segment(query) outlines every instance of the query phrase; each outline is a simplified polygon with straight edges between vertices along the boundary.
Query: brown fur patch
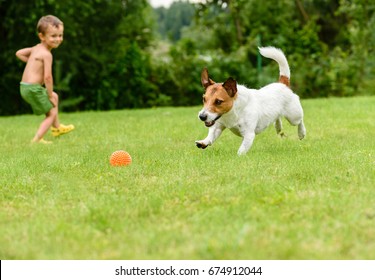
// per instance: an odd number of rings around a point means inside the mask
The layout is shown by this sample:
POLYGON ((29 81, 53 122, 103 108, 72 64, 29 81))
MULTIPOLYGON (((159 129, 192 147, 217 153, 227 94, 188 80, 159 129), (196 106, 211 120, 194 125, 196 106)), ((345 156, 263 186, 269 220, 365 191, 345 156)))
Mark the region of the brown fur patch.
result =
POLYGON ((206 94, 210 94, 211 95, 215 94, 215 93, 217 90, 218 89, 217 86, 214 85, 212 86, 208 89, 207 88, 206 94))
POLYGON ((207 68, 204 68, 201 73, 201 80, 202 86, 206 89, 211 85, 215 84, 215 82, 211 79, 209 78, 209 74, 207 68))
POLYGON ((284 84, 289 87, 290 87, 290 79, 288 77, 281 75, 279 78, 279 82, 284 84))
POLYGON ((221 84, 217 83, 213 85, 208 87, 204 96, 205 96, 205 102, 204 106, 209 112, 216 113, 221 115, 226 113, 231 110, 233 106, 233 102, 235 98, 230 97, 227 92, 221 84))

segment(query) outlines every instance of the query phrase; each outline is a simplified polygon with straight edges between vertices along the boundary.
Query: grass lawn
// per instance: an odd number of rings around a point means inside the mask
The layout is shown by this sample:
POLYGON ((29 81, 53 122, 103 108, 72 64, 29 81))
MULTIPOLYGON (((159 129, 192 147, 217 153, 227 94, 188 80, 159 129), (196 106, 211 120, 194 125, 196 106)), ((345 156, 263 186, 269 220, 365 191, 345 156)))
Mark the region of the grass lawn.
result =
MULTIPOLYGON (((303 100, 307 138, 299 141, 296 128, 283 121, 287 139, 279 139, 272 127, 256 137, 253 145, 247 155, 238 158, 237 151, 242 139, 226 130, 213 146, 201 150, 195 147, 194 141, 206 137, 207 130, 197 117, 200 107, 72 113, 60 115, 62 122, 75 124, 77 130, 56 140, 51 146, 29 144, 42 117, 27 115, 0 118, 0 210, 0 259, 375 259, 375 97, 342 98, 303 100), (132 155, 133 163, 126 167, 111 167, 108 160, 111 153, 120 149, 126 150, 132 155)), ((47 140, 53 140, 49 134, 47 140)))

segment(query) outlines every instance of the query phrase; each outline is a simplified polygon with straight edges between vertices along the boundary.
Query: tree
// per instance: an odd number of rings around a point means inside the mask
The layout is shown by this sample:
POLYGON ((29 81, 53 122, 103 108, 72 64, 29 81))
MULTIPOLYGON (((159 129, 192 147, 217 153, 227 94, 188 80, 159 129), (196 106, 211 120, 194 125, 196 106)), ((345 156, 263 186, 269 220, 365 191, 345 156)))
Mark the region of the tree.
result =
POLYGON ((169 8, 160 7, 155 9, 158 19, 158 29, 163 39, 168 39, 172 41, 172 42, 176 42, 181 39, 181 30, 191 24, 195 14, 194 6, 187 2, 180 1, 176 2, 173 2, 169 8))
MULTIPOLYGON (((2 101, 0 107, 0 115, 31 112, 30 108, 20 99, 18 86, 22 73, 24 64, 16 60, 14 53, 20 48, 35 45, 39 42, 36 32, 36 25, 39 18, 46 14, 53 14, 59 17, 64 23, 65 30, 64 42, 58 49, 53 51, 54 63, 55 88, 61 96, 61 106, 66 110, 116 109, 135 105, 124 102, 118 107, 117 99, 121 98, 121 90, 126 81, 119 71, 113 70, 124 68, 121 64, 127 56, 127 64, 132 58, 127 52, 133 52, 135 43, 141 56, 147 61, 148 48, 152 42, 154 19, 151 7, 147 0, 125 0, 119 1, 99 0, 87 2, 68 0, 36 0, 0 1, 0 15, 2 19, 0 23, 0 58, 2 66, 0 70, 0 89, 2 96, 2 101)), ((146 70, 140 72, 143 76, 143 81, 147 82, 151 74, 146 65, 146 70)), ((138 91, 138 86, 134 85, 129 90, 133 92, 138 91)), ((143 106, 147 106, 142 102, 138 102, 143 106)))
MULTIPOLYGON (((335 0, 331 1, 319 0, 272 0, 268 1, 244 0, 208 0, 203 3, 198 4, 196 21, 193 27, 196 31, 191 30, 186 32, 191 40, 199 37, 199 42, 191 44, 212 54, 222 50, 227 54, 228 59, 234 59, 240 49, 244 48, 253 67, 257 66, 257 45, 273 45, 285 51, 291 64, 292 72, 292 84, 301 96, 316 97, 335 95, 344 96, 356 94, 359 85, 366 84, 366 80, 373 80, 373 74, 370 57, 373 44, 374 24, 374 6, 369 4, 369 0, 343 1, 335 0), (206 34, 204 39, 199 34, 206 34)), ((272 61, 263 60, 263 72, 273 68, 272 72, 277 71, 272 61)), ((237 70, 239 77, 246 75, 237 70)), ((259 80, 256 84, 263 85, 263 81, 259 80)))
POLYGON ((277 65, 270 60, 263 59, 261 66, 257 46, 273 45, 284 50, 290 63, 292 74, 292 88, 302 97, 348 96, 362 93, 373 94, 374 79, 375 7, 370 0, 294 0, 271 0, 267 1, 249 0, 209 0, 193 5, 184 1, 176 2, 168 9, 157 9, 155 13, 146 0, 98 0, 87 2, 68 0, 28 0, 10 1, 0 0, 0 92, 2 100, 0 104, 0 115, 31 112, 29 106, 20 98, 18 86, 24 65, 15 58, 15 52, 20 48, 33 45, 39 42, 35 29, 38 19, 44 14, 54 14, 63 20, 65 27, 65 40, 59 49, 53 51, 55 88, 61 96, 62 110, 103 110, 168 105, 191 105, 199 103, 201 90, 199 79, 201 69, 206 65, 215 79, 219 81, 231 76, 255 88, 277 79, 277 65), (155 42, 156 21, 159 16, 163 35, 169 34, 171 47, 165 47, 169 42, 155 42), (196 17, 191 20, 194 8, 196 17), (155 50, 162 45, 164 50, 155 50))

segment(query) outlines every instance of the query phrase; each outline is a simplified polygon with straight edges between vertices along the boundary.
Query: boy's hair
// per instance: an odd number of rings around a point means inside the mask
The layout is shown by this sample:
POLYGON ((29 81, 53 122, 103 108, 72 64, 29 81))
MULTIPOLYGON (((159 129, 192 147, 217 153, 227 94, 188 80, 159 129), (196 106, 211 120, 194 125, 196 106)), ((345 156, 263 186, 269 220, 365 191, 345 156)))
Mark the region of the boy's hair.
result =
POLYGON ((46 15, 48 16, 44 16, 38 21, 37 28, 38 33, 46 34, 45 33, 49 25, 51 25, 55 27, 57 27, 61 25, 63 25, 63 23, 60 19, 55 16, 51 15, 46 15))

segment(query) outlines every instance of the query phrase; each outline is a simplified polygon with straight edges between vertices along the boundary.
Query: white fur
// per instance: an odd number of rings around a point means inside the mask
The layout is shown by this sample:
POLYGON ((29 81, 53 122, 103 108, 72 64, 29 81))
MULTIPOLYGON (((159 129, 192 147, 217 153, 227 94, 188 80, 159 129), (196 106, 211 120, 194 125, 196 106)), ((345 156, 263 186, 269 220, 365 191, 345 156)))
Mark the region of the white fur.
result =
MULTIPOLYGON (((233 133, 244 138, 238 152, 239 156, 245 154, 251 147, 256 134, 259 134, 271 124, 274 123, 277 133, 283 135, 282 128, 281 118, 284 117, 293 125, 298 126, 298 134, 300 139, 304 138, 306 134, 306 130, 303 121, 303 110, 298 96, 292 92, 290 88, 281 83, 272 83, 258 90, 246 88, 245 86, 237 85, 237 92, 234 101, 233 106, 230 111, 222 115, 208 111, 206 107, 199 112, 200 116, 204 115, 207 116, 206 122, 215 122, 209 129, 208 135, 205 139, 196 141, 196 145, 200 148, 205 148, 215 142, 225 128, 229 128, 233 133)), ((280 69, 280 74, 290 78, 290 72, 287 60, 281 50, 272 47, 260 48, 261 54, 277 61, 280 69)))
POLYGON ((279 64, 280 76, 282 75, 287 77, 290 78, 290 69, 286 58, 283 52, 279 49, 272 47, 259 47, 258 49, 262 56, 269 58, 274 60, 279 64))

